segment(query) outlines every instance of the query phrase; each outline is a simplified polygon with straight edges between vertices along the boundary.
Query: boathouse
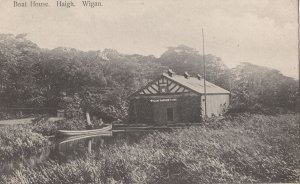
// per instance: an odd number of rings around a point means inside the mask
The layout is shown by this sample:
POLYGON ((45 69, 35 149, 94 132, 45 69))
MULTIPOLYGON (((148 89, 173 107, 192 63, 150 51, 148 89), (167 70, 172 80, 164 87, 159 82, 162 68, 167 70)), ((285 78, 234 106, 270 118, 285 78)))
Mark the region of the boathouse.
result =
POLYGON ((171 69, 167 73, 163 73, 159 78, 153 81, 133 94, 129 98, 130 102, 129 111, 129 122, 133 124, 152 124, 157 125, 183 123, 194 123, 201 122, 205 114, 205 96, 206 96, 206 105, 207 117, 218 116, 222 115, 226 110, 230 101, 230 92, 205 80, 206 92, 204 96, 204 79, 199 75, 194 77, 185 72, 184 75, 176 75, 171 69))

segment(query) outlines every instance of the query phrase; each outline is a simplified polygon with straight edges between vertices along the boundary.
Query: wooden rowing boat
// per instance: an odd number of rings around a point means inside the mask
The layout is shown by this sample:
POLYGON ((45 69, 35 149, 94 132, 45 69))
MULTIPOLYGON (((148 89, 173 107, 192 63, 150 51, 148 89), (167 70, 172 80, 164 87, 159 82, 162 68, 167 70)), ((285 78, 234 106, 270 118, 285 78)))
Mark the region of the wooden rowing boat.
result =
POLYGON ((112 125, 108 125, 108 126, 98 129, 86 130, 58 130, 59 135, 69 136, 82 135, 99 134, 103 133, 104 132, 111 131, 112 129, 112 125))

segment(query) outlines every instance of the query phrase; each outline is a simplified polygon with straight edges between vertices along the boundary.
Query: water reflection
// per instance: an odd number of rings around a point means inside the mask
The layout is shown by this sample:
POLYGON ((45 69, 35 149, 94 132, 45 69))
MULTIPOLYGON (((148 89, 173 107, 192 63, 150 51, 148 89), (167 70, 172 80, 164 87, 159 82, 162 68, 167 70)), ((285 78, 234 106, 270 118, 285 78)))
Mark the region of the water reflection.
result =
POLYGON ((71 157, 81 155, 86 153, 91 154, 92 152, 92 143, 95 142, 96 146, 101 147, 103 147, 104 142, 105 138, 109 137, 112 138, 112 132, 111 132, 103 134, 95 135, 74 136, 68 137, 56 140, 56 149, 51 151, 56 155, 56 157, 58 153, 60 155, 57 157, 64 157, 68 156, 71 157))
POLYGON ((50 147, 46 146, 39 154, 33 155, 31 155, 27 157, 23 157, 5 160, 6 161, 1 161, 0 172, 2 174, 8 174, 12 172, 13 170, 21 168, 22 166, 33 167, 37 166, 38 164, 42 163, 47 160, 51 152, 51 147, 49 146, 50 147))
POLYGON ((104 134, 93 135, 79 136, 75 136, 59 138, 54 138, 50 141, 53 143, 49 146, 44 148, 40 154, 36 155, 32 155, 28 157, 10 160, 1 163, 0 173, 4 174, 6 173, 10 173, 14 170, 20 168, 22 165, 31 167, 35 167, 40 164, 44 162, 53 160, 59 163, 67 162, 68 160, 72 160, 80 157, 84 157, 94 152, 97 152, 108 148, 112 145, 121 145, 125 143, 129 145, 135 143, 139 142, 144 137, 153 131, 136 131, 134 132, 112 132, 104 134))
POLYGON ((92 135, 78 136, 74 136, 61 138, 54 140, 54 147, 51 151, 49 158, 53 160, 58 160, 63 162, 68 160, 73 159, 80 157, 85 156, 94 152, 100 151, 112 145, 120 145, 124 143, 131 144, 138 142, 145 136, 152 132, 146 131, 141 131, 137 132, 112 132, 104 134, 92 135))

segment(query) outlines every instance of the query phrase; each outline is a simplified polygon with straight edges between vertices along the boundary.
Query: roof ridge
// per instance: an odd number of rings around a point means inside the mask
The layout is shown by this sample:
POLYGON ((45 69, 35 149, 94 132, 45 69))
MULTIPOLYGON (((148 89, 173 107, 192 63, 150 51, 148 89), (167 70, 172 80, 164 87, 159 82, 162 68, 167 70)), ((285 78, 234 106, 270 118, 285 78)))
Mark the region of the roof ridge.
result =
MULTIPOLYGON (((200 80, 196 77, 190 76, 192 77, 186 78, 184 76, 176 74, 173 74, 173 76, 169 76, 167 73, 163 73, 162 77, 163 76, 166 77, 171 80, 182 85, 195 92, 201 94, 203 94, 202 89, 200 91, 199 87, 203 87, 204 84, 200 84, 199 82, 201 81, 201 82, 205 79, 200 79, 200 80), (193 82, 197 80, 197 83, 193 82)), ((206 80, 205 81, 207 82, 206 86, 209 87, 207 91, 206 94, 229 94, 231 93, 227 90, 213 83, 206 80), (215 88, 216 92, 213 92, 209 90, 209 88, 215 88)))

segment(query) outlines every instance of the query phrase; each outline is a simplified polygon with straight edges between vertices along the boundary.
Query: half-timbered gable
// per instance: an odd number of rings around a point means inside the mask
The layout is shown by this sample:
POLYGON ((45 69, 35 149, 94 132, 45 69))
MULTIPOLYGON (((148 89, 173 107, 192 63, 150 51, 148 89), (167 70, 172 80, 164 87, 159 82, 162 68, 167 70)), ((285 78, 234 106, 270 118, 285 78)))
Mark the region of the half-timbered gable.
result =
POLYGON ((160 95, 175 94, 179 94, 192 92, 188 88, 178 83, 171 80, 164 76, 161 76, 160 78, 150 83, 146 86, 140 90, 136 93, 133 95, 137 94, 142 95, 160 95))

